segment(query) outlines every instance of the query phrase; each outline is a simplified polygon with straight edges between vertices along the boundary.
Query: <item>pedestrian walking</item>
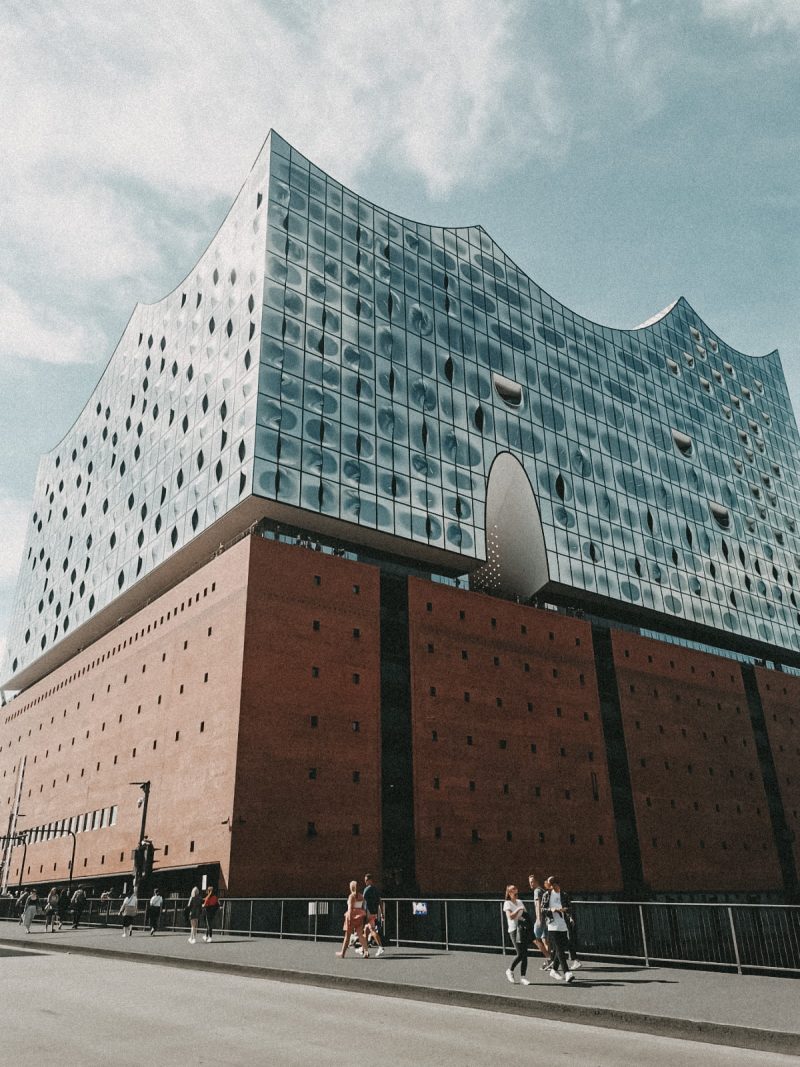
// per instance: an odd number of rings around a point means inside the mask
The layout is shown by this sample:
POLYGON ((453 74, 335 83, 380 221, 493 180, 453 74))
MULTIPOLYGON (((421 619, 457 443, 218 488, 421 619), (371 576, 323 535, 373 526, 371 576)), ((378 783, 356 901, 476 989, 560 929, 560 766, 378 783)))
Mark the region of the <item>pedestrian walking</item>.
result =
MULTIPOLYGON (((385 916, 384 907, 380 894, 371 874, 367 873, 364 877, 365 886, 363 891, 363 895, 366 914, 365 932, 368 944, 371 937, 377 947, 375 955, 380 958, 384 953, 383 938, 384 920, 385 916)), ((356 948, 357 954, 360 949, 356 948)))
POLYGON ((158 930, 163 903, 163 898, 160 894, 159 889, 155 888, 148 904, 147 914, 150 936, 155 935, 158 930))
POLYGON ((138 912, 138 901, 136 890, 132 889, 130 894, 124 898, 119 911, 122 921, 122 937, 132 936, 133 928, 138 912))
POLYGON ((18 896, 15 907, 17 913, 19 917, 17 922, 22 925, 24 921, 24 914, 27 903, 29 892, 25 891, 18 896))
POLYGON ((74 893, 71 900, 73 918, 72 929, 78 929, 80 921, 86 902, 86 893, 80 886, 74 893))
POLYGON ((59 932, 63 927, 68 915, 70 904, 70 897, 68 887, 63 887, 59 894, 56 920, 59 932))
POLYGON ((555 980, 569 982, 574 981, 574 975, 567 962, 567 927, 558 879, 554 875, 545 880, 545 892, 542 899, 542 911, 545 917, 548 933, 548 944, 550 948, 552 964, 550 974, 555 980))
POLYGON ((546 938, 547 928, 541 910, 541 903, 544 891, 534 873, 528 875, 529 886, 533 892, 533 941, 544 957, 542 969, 550 969, 550 953, 546 938))
POLYGON ((58 904, 60 897, 57 887, 52 887, 46 899, 44 911, 45 919, 45 932, 55 932, 58 915, 58 904))
POLYGON ((514 972, 518 965, 520 969, 520 983, 524 985, 531 985, 527 978, 528 946, 530 938, 530 925, 521 921, 527 914, 524 904, 518 899, 519 889, 511 883, 506 889, 503 910, 506 917, 509 935, 516 952, 515 958, 505 973, 509 982, 516 984, 514 972))
POLYGON ((26 933, 30 934, 30 927, 39 909, 40 902, 36 889, 31 889, 27 896, 22 919, 22 924, 26 933))
POLYGON ((202 909, 202 901, 200 895, 200 891, 198 887, 193 887, 188 903, 185 909, 185 914, 190 924, 190 932, 189 943, 194 944, 196 940, 198 925, 202 909))
POLYGON ((206 932, 203 936, 204 942, 211 942, 213 938, 213 933, 214 925, 220 906, 219 899, 215 893, 213 887, 208 887, 205 894, 202 904, 202 914, 205 922, 206 932))
POLYGON ((348 898, 344 921, 344 936, 341 950, 336 953, 337 957, 341 958, 345 956, 351 934, 355 934, 363 951, 363 958, 369 958, 368 945, 364 933, 364 928, 366 920, 366 913, 363 895, 358 890, 357 882, 354 880, 349 883, 350 892, 348 898))
POLYGON ((562 886, 561 897, 564 916, 567 926, 567 953, 570 969, 574 971, 581 968, 582 964, 578 957, 578 937, 576 919, 571 897, 562 886))

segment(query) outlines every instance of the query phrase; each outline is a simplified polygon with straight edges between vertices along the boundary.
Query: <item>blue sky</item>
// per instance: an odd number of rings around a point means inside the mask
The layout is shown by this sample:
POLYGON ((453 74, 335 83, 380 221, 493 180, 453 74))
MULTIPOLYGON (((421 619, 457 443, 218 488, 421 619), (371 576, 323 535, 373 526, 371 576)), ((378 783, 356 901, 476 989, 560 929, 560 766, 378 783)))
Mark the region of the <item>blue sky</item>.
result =
POLYGON ((213 6, 186 2, 66 5, 52 0, 42 9, 28 2, 6 5, 1 27, 0 222, 0 661, 39 455, 57 444, 91 393, 137 300, 152 302, 173 288, 188 271, 222 220, 271 126, 336 178, 397 213, 438 224, 481 223, 539 284, 575 310, 607 325, 632 328, 682 294, 729 344, 757 356, 779 347, 796 409, 800 411, 800 354, 796 310, 800 281, 800 4, 795 0, 548 0, 409 0, 395 1, 218 0, 213 6))

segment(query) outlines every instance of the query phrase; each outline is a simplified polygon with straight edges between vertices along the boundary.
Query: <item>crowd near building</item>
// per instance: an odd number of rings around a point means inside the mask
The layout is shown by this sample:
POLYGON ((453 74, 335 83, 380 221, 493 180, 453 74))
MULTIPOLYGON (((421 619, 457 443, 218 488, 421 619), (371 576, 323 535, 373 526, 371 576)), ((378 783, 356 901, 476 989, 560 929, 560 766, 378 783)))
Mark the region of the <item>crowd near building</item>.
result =
POLYGON ((344 188, 272 132, 223 225, 190 275, 158 304, 137 306, 99 383, 63 440, 40 462, 8 644, 0 734, 4 884, 48 886, 66 878, 101 889, 130 879, 132 852, 145 832, 153 843, 159 885, 185 890, 205 878, 229 895, 341 894, 354 871, 375 870, 385 893, 496 894, 513 877, 556 869, 574 893, 790 900, 797 893, 800 726, 800 441, 777 351, 757 358, 734 351, 681 299, 635 330, 614 329, 585 320, 539 289, 480 226, 448 228, 419 224, 386 211, 344 188))

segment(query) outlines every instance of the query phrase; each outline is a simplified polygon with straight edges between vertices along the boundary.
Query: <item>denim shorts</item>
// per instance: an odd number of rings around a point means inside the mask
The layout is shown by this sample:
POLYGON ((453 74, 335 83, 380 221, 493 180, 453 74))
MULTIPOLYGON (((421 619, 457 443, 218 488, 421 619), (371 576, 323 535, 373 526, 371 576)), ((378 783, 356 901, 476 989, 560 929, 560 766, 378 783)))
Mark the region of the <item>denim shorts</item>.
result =
POLYGON ((546 927, 544 923, 535 923, 534 925, 533 936, 535 940, 541 940, 546 937, 546 927))

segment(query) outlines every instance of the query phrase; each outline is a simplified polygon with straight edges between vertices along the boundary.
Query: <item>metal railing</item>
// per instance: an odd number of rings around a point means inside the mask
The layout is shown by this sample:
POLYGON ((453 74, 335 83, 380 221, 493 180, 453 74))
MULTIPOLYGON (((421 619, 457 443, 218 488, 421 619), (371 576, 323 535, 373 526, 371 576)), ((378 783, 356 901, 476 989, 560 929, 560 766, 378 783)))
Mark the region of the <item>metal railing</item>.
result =
MULTIPOLYGON (((645 964, 687 964, 746 972, 800 973, 800 906, 586 901, 573 901, 579 954, 585 957, 624 959, 645 964)), ((510 951, 500 901, 483 899, 395 898, 385 899, 387 943, 397 946, 422 946, 439 950, 510 951)), ((269 937, 333 942, 341 940, 346 901, 343 897, 305 898, 224 898, 215 926, 220 933, 250 937, 269 937)), ((81 917, 81 925, 121 927, 120 900, 89 899, 81 917)), ((186 898, 166 898, 158 927, 164 931, 186 932, 190 927, 184 913, 186 898)), ((0 919, 13 920, 16 916, 12 898, 0 898, 0 919)), ((146 926, 146 902, 142 901, 135 927, 146 926)))

